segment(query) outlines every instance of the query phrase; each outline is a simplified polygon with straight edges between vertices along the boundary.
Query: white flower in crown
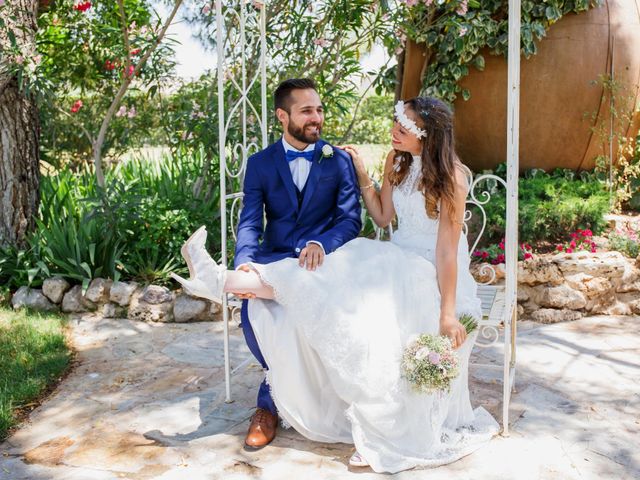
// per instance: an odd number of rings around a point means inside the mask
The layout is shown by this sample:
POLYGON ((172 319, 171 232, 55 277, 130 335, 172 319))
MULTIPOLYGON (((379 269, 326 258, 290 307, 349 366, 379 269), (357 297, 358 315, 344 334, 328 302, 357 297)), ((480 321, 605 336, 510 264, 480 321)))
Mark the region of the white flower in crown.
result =
POLYGON ((426 131, 418 127, 414 121, 407 117, 405 110, 404 101, 399 100, 395 107, 395 115, 397 120, 404 128, 412 133, 419 139, 427 136, 426 131))
POLYGON ((331 145, 327 144, 323 145, 323 146, 321 151, 324 158, 332 157, 334 153, 333 147, 331 145))

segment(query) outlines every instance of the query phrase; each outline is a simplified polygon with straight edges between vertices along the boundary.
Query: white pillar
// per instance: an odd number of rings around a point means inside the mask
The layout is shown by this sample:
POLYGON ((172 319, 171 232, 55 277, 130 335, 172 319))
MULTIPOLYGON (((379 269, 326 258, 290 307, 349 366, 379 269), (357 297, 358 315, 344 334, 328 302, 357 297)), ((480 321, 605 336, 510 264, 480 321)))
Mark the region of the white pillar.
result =
POLYGON ((503 435, 509 435, 509 405, 515 368, 515 334, 517 311, 517 272, 518 250, 518 188, 519 166, 519 112, 520 90, 520 62, 521 0, 510 0, 509 5, 508 71, 507 128, 507 196, 505 256, 506 276, 506 303, 504 325, 504 360, 503 383, 503 435))

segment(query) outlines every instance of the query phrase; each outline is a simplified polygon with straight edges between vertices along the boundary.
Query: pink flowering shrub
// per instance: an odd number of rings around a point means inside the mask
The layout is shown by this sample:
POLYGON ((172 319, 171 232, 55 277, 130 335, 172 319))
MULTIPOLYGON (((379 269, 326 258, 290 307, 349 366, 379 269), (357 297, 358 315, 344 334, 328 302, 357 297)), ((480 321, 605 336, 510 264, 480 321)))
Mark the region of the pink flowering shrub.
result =
MULTIPOLYGON (((494 265, 502 263, 505 263, 505 240, 504 238, 497 244, 495 244, 483 249, 478 249, 473 252, 472 259, 487 262, 494 265)), ((532 245, 525 243, 520 244, 518 251, 518 260, 529 260, 534 257, 532 245)))
POLYGON ((608 245, 611 250, 618 251, 632 258, 636 258, 640 253, 640 226, 634 227, 630 225, 627 225, 623 228, 617 228, 608 235, 608 245))
POLYGON ((592 231, 588 229, 583 230, 579 229, 570 234, 570 240, 562 244, 557 244, 556 249, 557 252, 572 253, 578 251, 587 251, 593 253, 597 253, 597 247, 595 243, 592 239, 593 235, 592 231))

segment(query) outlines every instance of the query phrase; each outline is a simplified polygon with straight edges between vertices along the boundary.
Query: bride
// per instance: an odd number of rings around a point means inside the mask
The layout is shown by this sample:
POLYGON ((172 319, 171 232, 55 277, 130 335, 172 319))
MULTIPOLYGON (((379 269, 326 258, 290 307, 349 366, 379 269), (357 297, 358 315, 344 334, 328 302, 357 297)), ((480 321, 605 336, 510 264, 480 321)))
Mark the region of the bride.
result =
POLYGON ((466 331, 457 318, 466 313, 480 320, 482 313, 476 285, 469 271, 468 245, 462 227, 469 172, 455 154, 452 112, 438 99, 418 97, 396 105, 392 137, 393 150, 387 155, 381 191, 376 191, 358 152, 352 147, 344 147, 352 157, 366 207, 376 224, 385 228, 397 214, 398 227, 390 243, 361 238, 353 240, 326 257, 322 266, 312 271, 300 267, 298 259, 290 258, 266 265, 250 264, 251 271, 229 271, 215 264, 204 248, 207 233, 202 226, 181 248, 190 271, 190 280, 173 275, 189 293, 219 302, 225 291, 257 297, 248 303, 251 322, 261 350, 268 364, 267 380, 280 417, 300 433, 313 441, 354 443, 356 450, 349 464, 370 467, 377 472, 396 472, 418 466, 431 467, 453 462, 485 443, 499 430, 496 422, 484 408, 471 409, 468 385, 468 363, 474 338, 466 339, 466 331), (418 394, 401 375, 401 354, 411 338, 424 333, 450 336, 460 358, 460 372, 448 393, 418 394), (267 305, 274 301, 280 305, 277 317, 267 305))

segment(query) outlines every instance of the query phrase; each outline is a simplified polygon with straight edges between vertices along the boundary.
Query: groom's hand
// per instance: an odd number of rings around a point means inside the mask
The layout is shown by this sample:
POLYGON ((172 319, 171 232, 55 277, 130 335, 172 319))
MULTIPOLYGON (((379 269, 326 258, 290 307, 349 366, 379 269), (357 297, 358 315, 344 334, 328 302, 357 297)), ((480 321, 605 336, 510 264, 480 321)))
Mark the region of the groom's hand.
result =
POLYGON ((301 268, 306 266, 307 270, 314 271, 318 267, 322 265, 325 255, 323 249, 318 245, 314 243, 311 243, 301 251, 299 258, 299 264, 301 268))
MULTIPOLYGON (((233 293, 233 295, 234 295, 240 299, 244 300, 245 299, 252 299, 256 298, 256 295, 252 293, 233 293)), ((249 272, 251 271, 250 267, 247 264, 243 264, 237 267, 237 271, 249 272)))

